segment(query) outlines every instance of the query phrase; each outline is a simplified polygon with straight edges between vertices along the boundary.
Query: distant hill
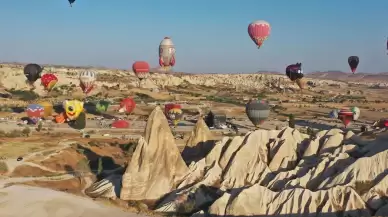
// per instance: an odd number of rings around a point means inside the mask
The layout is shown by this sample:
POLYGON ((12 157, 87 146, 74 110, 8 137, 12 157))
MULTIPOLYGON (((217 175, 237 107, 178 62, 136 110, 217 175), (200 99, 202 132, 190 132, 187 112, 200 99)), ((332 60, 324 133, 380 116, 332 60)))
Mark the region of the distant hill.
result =
POLYGON ((306 76, 307 78, 324 79, 333 80, 348 81, 352 81, 356 82, 358 81, 363 82, 361 81, 370 82, 388 82, 388 72, 376 73, 373 74, 369 73, 357 73, 353 74, 348 72, 334 71, 328 71, 326 72, 317 72, 307 73, 306 76))

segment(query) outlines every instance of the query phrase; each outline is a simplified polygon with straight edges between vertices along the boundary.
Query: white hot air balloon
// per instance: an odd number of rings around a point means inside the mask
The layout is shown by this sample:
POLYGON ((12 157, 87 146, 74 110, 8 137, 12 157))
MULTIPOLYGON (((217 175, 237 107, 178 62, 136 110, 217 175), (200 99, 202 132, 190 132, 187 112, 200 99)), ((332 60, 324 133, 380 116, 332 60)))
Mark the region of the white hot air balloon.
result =
POLYGON ((80 82, 80 86, 84 93, 86 94, 90 92, 93 89, 95 81, 96 81, 96 73, 92 71, 83 71, 85 72, 81 72, 79 78, 80 82))
POLYGON ((165 37, 161 42, 159 46, 159 64, 163 69, 168 70, 175 65, 176 60, 175 57, 175 46, 172 41, 171 38, 167 37, 165 37))

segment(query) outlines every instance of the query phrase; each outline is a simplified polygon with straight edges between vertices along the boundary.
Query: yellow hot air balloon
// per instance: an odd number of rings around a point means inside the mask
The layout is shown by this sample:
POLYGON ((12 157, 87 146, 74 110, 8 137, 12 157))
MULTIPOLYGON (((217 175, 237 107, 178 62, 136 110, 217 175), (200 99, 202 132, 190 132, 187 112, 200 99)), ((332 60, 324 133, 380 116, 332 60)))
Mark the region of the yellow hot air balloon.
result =
POLYGON ((42 106, 44 109, 44 113, 43 117, 46 118, 52 116, 53 110, 53 104, 51 102, 47 101, 41 101, 37 103, 42 106))

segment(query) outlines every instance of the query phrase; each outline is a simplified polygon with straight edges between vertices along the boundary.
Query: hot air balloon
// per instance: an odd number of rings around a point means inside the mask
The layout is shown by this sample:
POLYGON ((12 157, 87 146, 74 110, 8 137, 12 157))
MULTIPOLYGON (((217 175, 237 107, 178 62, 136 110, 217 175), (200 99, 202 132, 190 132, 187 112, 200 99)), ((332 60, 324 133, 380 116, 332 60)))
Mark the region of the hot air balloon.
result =
POLYGON ((338 114, 339 110, 337 109, 332 110, 329 114, 330 119, 331 118, 338 119, 338 114))
POLYGON ((145 78, 149 75, 150 68, 148 63, 144 61, 136 61, 132 66, 133 71, 140 80, 144 79, 145 78))
POLYGON ((348 63, 350 67, 353 74, 355 73, 359 63, 359 57, 357 56, 350 56, 348 59, 348 63))
POLYGON ((339 111, 338 115, 338 119, 340 119, 343 123, 345 127, 346 128, 351 122, 352 120, 353 122, 353 113, 351 109, 347 108, 343 108, 339 111))
POLYGON ((41 105, 35 104, 30 104, 29 106, 28 104, 26 111, 27 115, 31 121, 32 123, 36 124, 44 115, 44 109, 41 105))
POLYGON ((170 104, 165 104, 164 113, 166 116, 167 118, 168 112, 169 110, 173 108, 177 108, 182 109, 181 105, 180 104, 168 103, 170 104))
POLYGON ((53 104, 51 102, 47 101, 42 101, 37 103, 44 108, 44 113, 43 117, 46 118, 52 116, 53 108, 53 104))
POLYGON ((126 98, 121 101, 120 106, 119 112, 121 113, 126 112, 124 113, 128 114, 132 113, 136 106, 136 102, 131 98, 126 98))
POLYGON ((165 37, 161 42, 159 46, 159 64, 163 69, 168 70, 175 65, 176 60, 175 57, 175 46, 172 41, 169 37, 165 37))
POLYGON ((83 71, 85 72, 81 72, 79 77, 80 85, 81 88, 85 94, 87 94, 94 88, 94 84, 96 80, 96 73, 92 71, 83 71))
POLYGON ((178 126, 177 125, 181 120, 183 116, 183 112, 182 109, 178 108, 172 108, 168 110, 167 115, 168 119, 171 120, 174 126, 178 126))
POLYGON ((129 128, 130 125, 128 121, 122 120, 117 120, 115 121, 111 124, 112 129, 113 128, 121 128, 121 129, 125 128, 129 128))
POLYGON ((249 119, 253 124, 253 125, 257 127, 265 121, 269 116, 270 110, 269 106, 267 102, 263 100, 250 100, 246 105, 246 113, 249 119))
POLYGON ((304 76, 302 68, 302 64, 300 63, 295 63, 297 64, 288 65, 286 68, 286 72, 287 78, 288 76, 290 80, 296 82, 300 89, 304 89, 304 87, 305 83, 303 78, 304 76))
POLYGON ((76 1, 74 0, 68 0, 68 1, 70 5, 71 8, 72 6, 72 4, 76 1))
POLYGON ((351 111, 353 112, 353 120, 358 120, 358 119, 360 115, 360 109, 357 107, 351 107, 351 111))
POLYGON ((27 64, 24 68, 24 74, 26 77, 28 82, 31 84, 33 83, 41 77, 41 72, 42 72, 44 68, 37 64, 27 64))
POLYGON ((96 105, 96 111, 101 113, 106 112, 111 103, 108 101, 100 100, 102 101, 99 101, 96 105))
POLYGON ((250 37, 257 46, 259 48, 261 47, 264 42, 269 36, 271 31, 271 27, 269 23, 263 20, 258 20, 253 22, 248 25, 248 33, 250 37))
POLYGON ((58 80, 58 79, 54 74, 48 73, 49 74, 44 74, 41 78, 41 82, 44 87, 47 91, 51 91, 56 84, 57 84, 58 80))

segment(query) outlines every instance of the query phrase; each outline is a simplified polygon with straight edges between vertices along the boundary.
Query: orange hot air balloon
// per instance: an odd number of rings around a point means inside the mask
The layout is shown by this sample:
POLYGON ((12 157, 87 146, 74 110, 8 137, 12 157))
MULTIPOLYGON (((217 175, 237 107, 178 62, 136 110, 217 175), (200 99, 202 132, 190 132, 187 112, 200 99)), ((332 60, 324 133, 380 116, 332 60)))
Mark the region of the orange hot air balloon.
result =
POLYGON ((137 77, 141 80, 145 78, 149 75, 150 67, 148 63, 144 61, 136 61, 132 66, 132 68, 137 77))
POLYGON ((251 38, 258 48, 260 48, 264 42, 269 36, 271 31, 271 27, 269 23, 263 20, 257 20, 259 21, 255 21, 249 24, 248 29, 248 33, 251 38))
POLYGON ((50 73, 42 75, 41 79, 41 83, 47 91, 51 91, 56 84, 57 84, 58 80, 58 78, 53 74, 50 73))

